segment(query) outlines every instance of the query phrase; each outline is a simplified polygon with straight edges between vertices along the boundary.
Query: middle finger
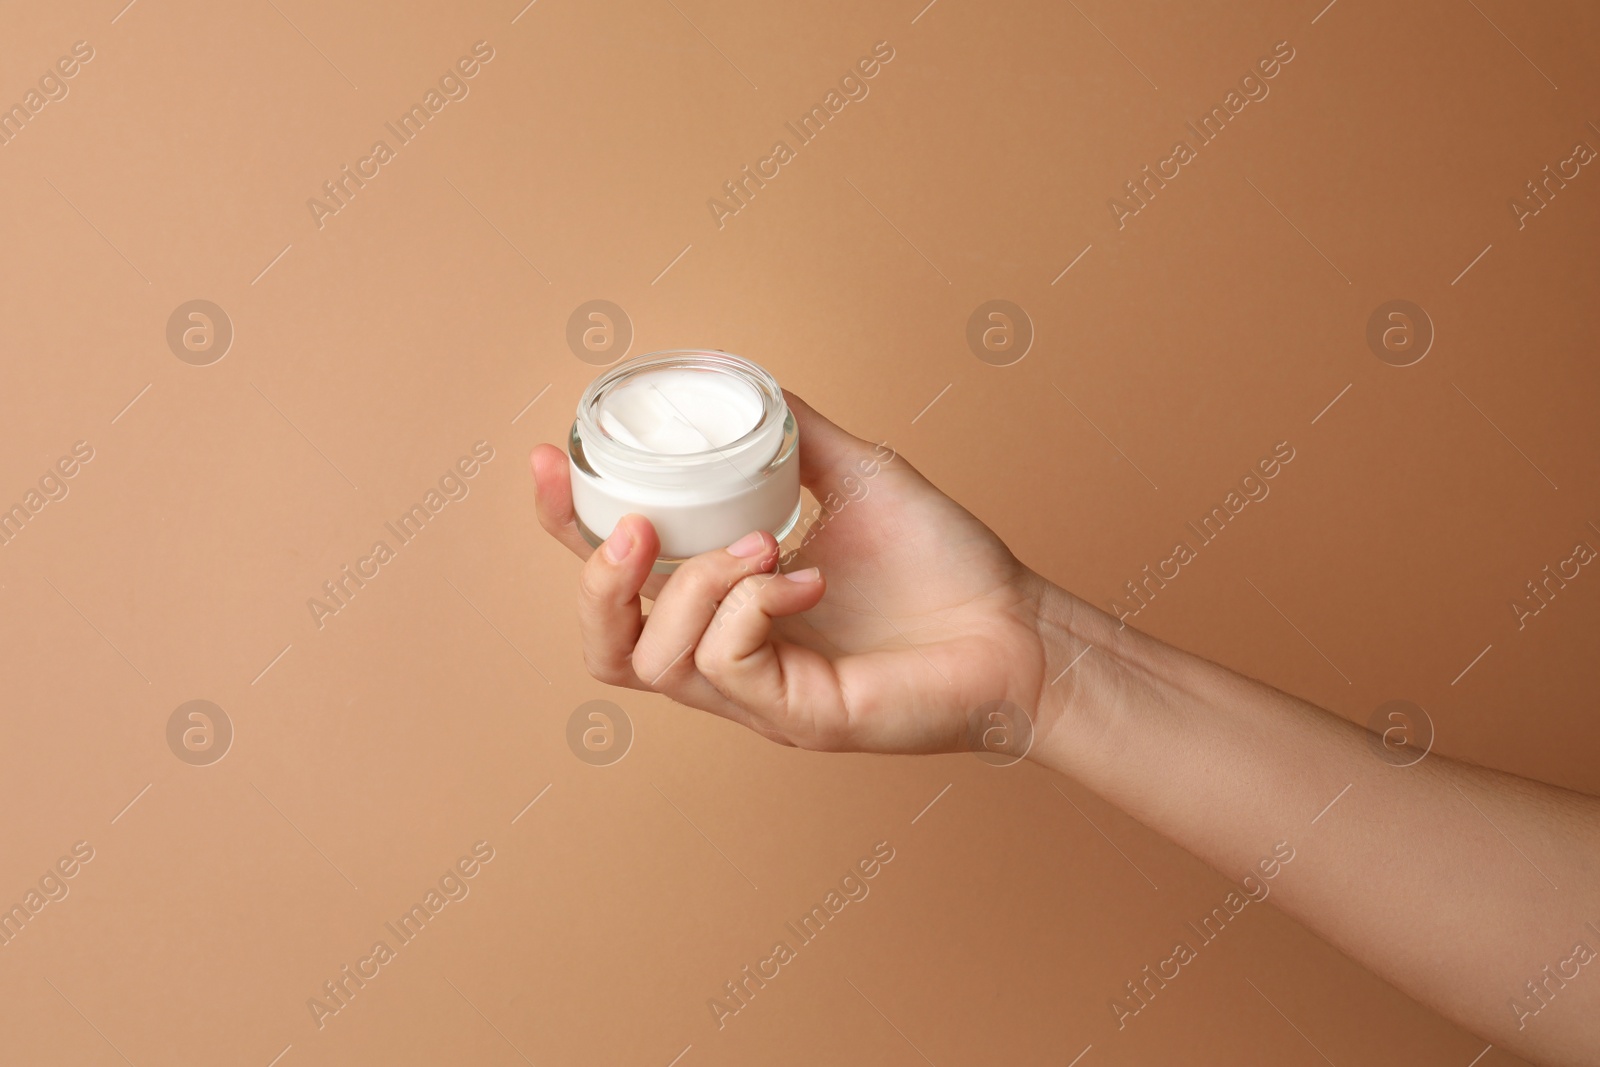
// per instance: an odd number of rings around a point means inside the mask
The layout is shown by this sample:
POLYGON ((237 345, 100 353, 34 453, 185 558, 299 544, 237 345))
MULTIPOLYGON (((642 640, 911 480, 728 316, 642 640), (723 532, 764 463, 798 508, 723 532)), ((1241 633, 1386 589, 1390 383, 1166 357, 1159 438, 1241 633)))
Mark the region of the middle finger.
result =
POLYGON ((688 704, 702 705, 696 683, 702 682, 694 665, 693 652, 730 589, 750 575, 770 572, 777 560, 777 543, 770 534, 758 530, 746 535, 727 548, 713 550, 694 557, 680 565, 659 592, 632 654, 632 670, 645 685, 688 704))

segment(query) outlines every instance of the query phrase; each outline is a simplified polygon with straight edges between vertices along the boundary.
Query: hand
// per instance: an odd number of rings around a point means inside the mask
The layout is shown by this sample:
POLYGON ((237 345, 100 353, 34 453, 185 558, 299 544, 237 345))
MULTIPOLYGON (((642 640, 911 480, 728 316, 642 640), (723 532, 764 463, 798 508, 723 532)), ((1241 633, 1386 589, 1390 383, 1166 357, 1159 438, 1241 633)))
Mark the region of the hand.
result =
POLYGON ((830 507, 816 520, 824 524, 778 573, 779 547, 770 533, 759 532, 686 561, 670 576, 650 574, 660 543, 650 523, 640 515, 627 515, 598 552, 590 547, 575 526, 567 456, 553 445, 539 445, 531 455, 541 526, 586 561, 580 574, 578 612, 586 663, 593 676, 609 684, 660 692, 681 703, 729 718, 779 742, 810 749, 918 753, 972 749, 981 706, 1004 699, 1034 714, 1044 687, 1045 655, 1040 609, 1047 584, 1017 561, 996 535, 889 450, 852 437, 790 393, 787 400, 799 427, 801 482, 830 507), (655 602, 646 617, 641 596, 655 602))

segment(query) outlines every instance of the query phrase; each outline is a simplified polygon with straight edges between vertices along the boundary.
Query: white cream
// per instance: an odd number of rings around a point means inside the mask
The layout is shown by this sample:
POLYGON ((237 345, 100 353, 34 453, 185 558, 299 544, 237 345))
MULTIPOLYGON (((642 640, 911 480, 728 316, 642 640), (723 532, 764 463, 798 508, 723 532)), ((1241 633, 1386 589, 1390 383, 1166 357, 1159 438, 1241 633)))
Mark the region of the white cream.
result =
POLYGON ((716 371, 667 368, 639 374, 600 398, 598 416, 599 427, 615 438, 640 450, 665 455, 686 454, 724 447, 744 436, 761 420, 761 399, 747 383, 733 376, 716 371))
POLYGON ((677 561, 728 544, 752 530, 767 530, 780 540, 793 526, 799 514, 798 438, 778 382, 753 362, 723 353, 693 350, 656 353, 625 362, 597 377, 581 398, 569 445, 574 507, 584 536, 596 545, 610 534, 623 514, 640 513, 651 521, 662 541, 657 570, 671 570, 677 561))

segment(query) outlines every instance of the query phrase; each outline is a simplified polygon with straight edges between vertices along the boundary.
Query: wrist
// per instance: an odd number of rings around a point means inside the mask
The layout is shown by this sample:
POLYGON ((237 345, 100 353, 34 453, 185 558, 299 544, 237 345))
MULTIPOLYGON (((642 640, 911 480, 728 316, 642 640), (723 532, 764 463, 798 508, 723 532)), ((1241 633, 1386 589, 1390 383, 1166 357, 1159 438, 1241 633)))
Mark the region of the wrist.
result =
POLYGON ((1114 760, 1130 725, 1129 719, 1141 702, 1128 699, 1131 690, 1147 686, 1151 677, 1143 666, 1156 642, 1066 590, 1036 575, 1037 629, 1044 653, 1045 670, 1036 711, 1033 743, 1027 758, 1057 771, 1079 775, 1095 765, 1114 760))

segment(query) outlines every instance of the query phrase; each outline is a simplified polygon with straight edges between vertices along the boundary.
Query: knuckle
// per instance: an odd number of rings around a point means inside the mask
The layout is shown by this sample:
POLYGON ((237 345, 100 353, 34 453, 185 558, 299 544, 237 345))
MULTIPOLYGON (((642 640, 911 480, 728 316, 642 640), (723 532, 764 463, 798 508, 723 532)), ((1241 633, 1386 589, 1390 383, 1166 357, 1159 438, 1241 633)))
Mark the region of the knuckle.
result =
POLYGON ((682 564, 671 576, 659 597, 666 598, 670 594, 672 599, 691 610, 703 612, 714 620, 724 608, 727 592, 733 578, 725 573, 719 563, 699 556, 682 564))
POLYGON ((732 610, 736 611, 758 598, 762 590, 771 580, 771 576, 763 574, 745 576, 734 584, 727 595, 726 600, 732 610))
POLYGON ((586 602, 602 602, 608 598, 609 594, 605 580, 591 564, 586 564, 580 571, 578 581, 578 588, 580 600, 586 602))
POLYGON ((715 685, 725 677, 726 656, 718 652, 715 641, 703 641, 695 650, 693 659, 696 670, 715 685))
POLYGON ((760 577, 750 573, 750 568, 758 563, 761 557, 745 558, 735 557, 724 551, 713 551, 691 559, 680 567, 678 573, 695 592, 721 599, 753 577, 760 577))
POLYGON ((724 553, 712 552, 694 558, 681 565, 673 579, 697 597, 707 597, 714 600, 726 591, 736 578, 740 561, 724 553))

